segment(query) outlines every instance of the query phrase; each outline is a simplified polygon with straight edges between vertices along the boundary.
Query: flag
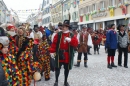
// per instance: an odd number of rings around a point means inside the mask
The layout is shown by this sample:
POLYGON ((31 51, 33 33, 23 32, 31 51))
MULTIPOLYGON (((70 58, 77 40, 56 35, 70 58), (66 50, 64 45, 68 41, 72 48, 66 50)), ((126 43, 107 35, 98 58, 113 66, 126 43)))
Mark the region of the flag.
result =
POLYGON ((112 7, 109 12, 110 12, 110 17, 113 17, 114 15, 114 9, 112 7))

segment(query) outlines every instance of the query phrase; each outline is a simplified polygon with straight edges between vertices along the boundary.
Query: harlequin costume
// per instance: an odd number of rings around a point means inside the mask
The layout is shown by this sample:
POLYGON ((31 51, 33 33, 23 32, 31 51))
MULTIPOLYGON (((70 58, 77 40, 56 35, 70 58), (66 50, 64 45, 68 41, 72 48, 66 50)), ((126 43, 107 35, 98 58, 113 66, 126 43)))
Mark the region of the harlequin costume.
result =
MULTIPOLYGON (((6 78, 8 81, 8 85, 11 86, 24 86, 22 84, 21 73, 18 68, 16 62, 15 57, 9 53, 5 54, 4 55, 1 51, 0 54, 0 61, 2 62, 2 66, 5 73, 6 78)), ((1 36, 0 39, 0 51, 4 46, 8 46, 9 45, 9 41, 8 37, 4 36, 1 36)))
MULTIPOLYGON (((43 69, 45 78, 46 81, 50 79, 50 55, 49 51, 50 45, 49 45, 45 35, 44 34, 42 42, 38 45, 38 60, 42 66, 44 70, 43 69)), ((41 73, 42 75, 42 72, 41 73)))
POLYGON ((12 36, 8 34, 9 42, 10 40, 9 45, 9 50, 10 54, 14 55, 15 57, 17 54, 19 49, 16 45, 16 43, 15 36, 12 36))
POLYGON ((78 41, 76 37, 76 36, 73 35, 69 30, 70 26, 69 25, 70 21, 69 20, 65 20, 63 25, 63 29, 64 27, 68 28, 68 30, 63 32, 63 30, 57 34, 55 36, 50 49, 50 53, 51 57, 54 57, 54 53, 56 52, 55 61, 56 66, 55 68, 55 72, 56 80, 54 84, 54 86, 58 86, 58 79, 60 72, 61 66, 64 65, 64 69, 65 69, 64 73, 65 77, 64 86, 69 86, 68 82, 67 81, 68 76, 69 74, 69 70, 72 69, 73 63, 74 51, 74 47, 77 47, 78 45, 78 41))
POLYGON ((22 46, 21 50, 20 48, 18 53, 17 56, 17 61, 18 67, 21 71, 22 73, 22 78, 21 78, 23 82, 23 84, 22 82, 23 86, 29 86, 31 82, 33 74, 35 71, 33 67, 33 60, 32 51, 33 43, 33 39, 26 38, 22 45, 22 46))

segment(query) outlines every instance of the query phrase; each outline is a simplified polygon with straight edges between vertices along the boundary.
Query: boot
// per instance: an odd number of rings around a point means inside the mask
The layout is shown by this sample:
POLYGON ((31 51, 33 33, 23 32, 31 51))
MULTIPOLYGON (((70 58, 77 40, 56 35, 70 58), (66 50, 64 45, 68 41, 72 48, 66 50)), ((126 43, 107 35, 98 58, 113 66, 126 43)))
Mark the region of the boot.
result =
POLYGON ((87 67, 87 62, 84 62, 84 67, 86 67, 87 69, 88 65, 87 67))
POLYGON ((80 67, 80 62, 76 62, 78 63, 73 66, 80 67))
POLYGON ((65 85, 63 86, 70 86, 68 82, 67 82, 63 84, 65 85))
POLYGON ((54 86, 58 86, 58 82, 56 82, 55 81, 54 86))
POLYGON ((113 63, 111 63, 112 68, 113 67, 118 67, 113 63))
POLYGON ((107 67, 107 68, 112 69, 112 67, 109 63, 107 67))

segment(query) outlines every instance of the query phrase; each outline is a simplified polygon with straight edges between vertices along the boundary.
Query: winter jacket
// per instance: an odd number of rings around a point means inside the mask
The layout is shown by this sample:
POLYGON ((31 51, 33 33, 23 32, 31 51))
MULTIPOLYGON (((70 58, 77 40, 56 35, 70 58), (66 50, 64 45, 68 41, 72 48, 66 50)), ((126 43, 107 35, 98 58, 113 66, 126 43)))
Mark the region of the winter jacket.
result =
POLYGON ((109 30, 106 35, 106 47, 110 49, 117 49, 117 35, 116 31, 112 30, 109 30))
POLYGON ((127 48, 129 42, 129 38, 127 33, 125 31, 123 34, 119 31, 117 34, 118 44, 119 47, 123 48, 127 48))
POLYGON ((0 86, 8 86, 8 83, 5 77, 5 74, 1 64, 1 61, 0 63, 0 86))

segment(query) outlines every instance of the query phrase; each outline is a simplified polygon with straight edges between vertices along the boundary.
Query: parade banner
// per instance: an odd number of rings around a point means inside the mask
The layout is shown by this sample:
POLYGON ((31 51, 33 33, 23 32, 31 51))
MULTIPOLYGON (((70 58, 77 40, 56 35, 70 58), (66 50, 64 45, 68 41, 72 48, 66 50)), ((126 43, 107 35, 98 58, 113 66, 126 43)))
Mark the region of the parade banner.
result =
POLYGON ((110 13, 110 17, 113 17, 114 15, 114 9, 112 7, 109 11, 110 13))
POLYGON ((86 15, 86 21, 89 21, 89 15, 86 15))
POLYGON ((83 16, 80 16, 80 22, 83 22, 83 16))

